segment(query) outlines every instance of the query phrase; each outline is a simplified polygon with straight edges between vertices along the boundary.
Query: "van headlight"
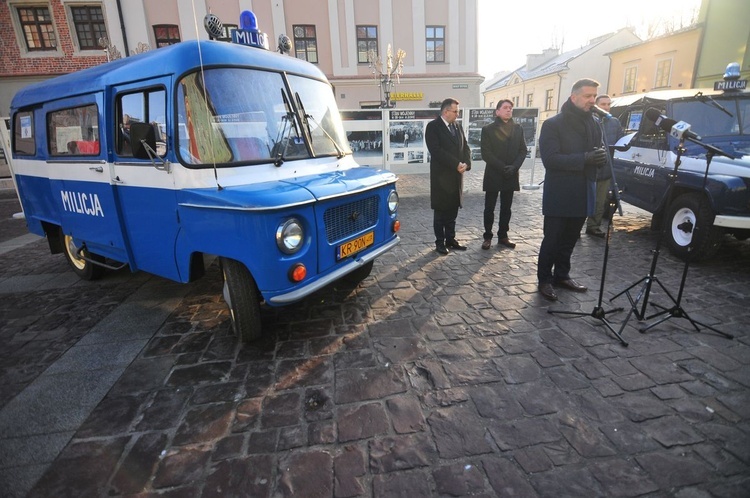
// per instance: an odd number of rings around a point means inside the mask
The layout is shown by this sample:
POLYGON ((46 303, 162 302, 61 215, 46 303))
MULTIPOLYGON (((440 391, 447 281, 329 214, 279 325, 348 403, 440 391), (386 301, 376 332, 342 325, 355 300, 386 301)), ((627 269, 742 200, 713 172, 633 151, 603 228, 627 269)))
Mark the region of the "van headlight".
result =
POLYGON ((277 228, 276 235, 276 242, 279 249, 286 254, 294 254, 302 247, 302 243, 304 239, 304 232, 301 223, 295 218, 291 218, 283 223, 277 228))
POLYGON ((393 215, 396 211, 398 206, 399 201, 399 197, 396 191, 392 190, 389 195, 388 198, 388 205, 389 213, 393 215))

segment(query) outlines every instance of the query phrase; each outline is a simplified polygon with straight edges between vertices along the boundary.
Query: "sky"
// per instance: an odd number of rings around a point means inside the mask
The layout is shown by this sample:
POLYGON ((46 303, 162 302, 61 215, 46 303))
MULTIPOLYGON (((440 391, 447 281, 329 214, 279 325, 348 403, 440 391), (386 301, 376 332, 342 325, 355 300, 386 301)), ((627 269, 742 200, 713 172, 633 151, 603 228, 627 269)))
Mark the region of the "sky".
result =
POLYGON ((497 72, 514 70, 526 64, 526 54, 541 53, 545 48, 562 47, 560 53, 587 45, 589 40, 631 25, 638 36, 645 40, 649 24, 659 20, 673 23, 678 27, 688 26, 692 15, 700 6, 700 0, 514 0, 478 0, 479 27, 478 36, 479 45, 478 54, 479 73, 489 79, 497 72))

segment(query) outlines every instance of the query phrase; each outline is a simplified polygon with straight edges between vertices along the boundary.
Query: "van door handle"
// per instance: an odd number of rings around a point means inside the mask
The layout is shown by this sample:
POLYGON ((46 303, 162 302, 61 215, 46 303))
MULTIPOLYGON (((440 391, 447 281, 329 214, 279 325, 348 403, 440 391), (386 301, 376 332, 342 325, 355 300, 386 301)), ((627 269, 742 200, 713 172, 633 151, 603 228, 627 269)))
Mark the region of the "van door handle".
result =
POLYGON ((119 176, 117 176, 112 179, 113 183, 120 184, 124 184, 125 182, 120 179, 119 176))
POLYGON ((90 167, 89 169, 93 171, 99 172, 99 173, 103 172, 103 167, 99 166, 95 166, 97 167, 90 167))
POLYGON ((641 154, 639 153, 633 153, 632 156, 633 159, 636 159, 641 157, 641 154))

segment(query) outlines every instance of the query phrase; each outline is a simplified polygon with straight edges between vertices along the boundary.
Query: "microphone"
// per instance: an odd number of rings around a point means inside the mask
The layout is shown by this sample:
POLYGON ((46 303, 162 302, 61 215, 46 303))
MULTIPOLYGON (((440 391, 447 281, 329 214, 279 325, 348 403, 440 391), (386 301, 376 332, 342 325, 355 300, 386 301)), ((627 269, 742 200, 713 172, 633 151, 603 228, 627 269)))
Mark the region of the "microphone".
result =
POLYGON ((608 112, 602 109, 596 105, 592 105, 591 109, 590 110, 592 113, 597 115, 601 118, 612 118, 612 115, 608 112))
POLYGON ((690 130, 691 125, 683 121, 676 121, 660 113, 658 109, 654 108, 648 108, 645 113, 646 118, 654 122, 655 126, 669 133, 674 137, 680 140, 684 138, 698 140, 702 138, 690 130))
POLYGON ((690 130, 691 125, 683 121, 679 121, 673 125, 670 134, 674 137, 678 139, 688 138, 689 139, 699 140, 702 138, 690 130))

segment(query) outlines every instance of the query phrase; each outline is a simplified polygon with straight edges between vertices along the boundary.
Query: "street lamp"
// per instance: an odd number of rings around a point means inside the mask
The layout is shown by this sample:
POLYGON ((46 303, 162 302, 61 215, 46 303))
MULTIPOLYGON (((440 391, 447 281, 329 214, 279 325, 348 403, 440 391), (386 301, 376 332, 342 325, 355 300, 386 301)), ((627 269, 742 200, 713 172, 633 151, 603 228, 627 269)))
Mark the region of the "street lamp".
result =
POLYGON ((390 108, 394 106, 390 99, 391 91, 395 84, 399 82, 399 78, 403 71, 403 61, 406 56, 406 52, 402 49, 398 49, 394 57, 390 44, 388 43, 385 64, 373 49, 368 52, 368 62, 374 77, 378 79, 381 95, 381 108, 390 108))

